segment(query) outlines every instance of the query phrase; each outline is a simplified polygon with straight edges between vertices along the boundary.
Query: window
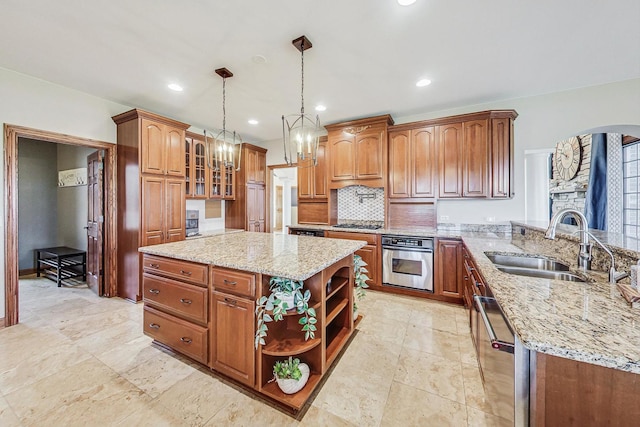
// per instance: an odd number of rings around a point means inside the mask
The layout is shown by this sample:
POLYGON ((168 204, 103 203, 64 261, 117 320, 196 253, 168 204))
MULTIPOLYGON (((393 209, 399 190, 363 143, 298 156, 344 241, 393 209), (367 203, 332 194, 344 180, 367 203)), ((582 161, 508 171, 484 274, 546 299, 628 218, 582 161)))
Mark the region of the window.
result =
POLYGON ((629 144, 623 145, 623 152, 622 154, 623 160, 623 222, 624 234, 631 237, 640 238, 640 186, 639 177, 640 161, 639 157, 640 147, 640 140, 629 144))

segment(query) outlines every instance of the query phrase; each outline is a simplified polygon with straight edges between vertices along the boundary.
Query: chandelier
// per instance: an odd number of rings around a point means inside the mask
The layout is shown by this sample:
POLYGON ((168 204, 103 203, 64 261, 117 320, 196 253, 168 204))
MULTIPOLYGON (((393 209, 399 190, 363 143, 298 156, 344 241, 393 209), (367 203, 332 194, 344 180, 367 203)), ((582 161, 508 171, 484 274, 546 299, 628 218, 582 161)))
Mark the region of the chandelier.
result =
POLYGON ((226 79, 234 75, 226 68, 215 69, 215 73, 222 77, 223 81, 223 100, 222 104, 223 114, 223 129, 214 134, 204 129, 205 153, 208 167, 216 172, 226 168, 230 168, 239 171, 240 169, 241 146, 242 142, 240 135, 234 131, 227 131, 226 126, 226 79))
POLYGON ((295 164, 300 160, 311 159, 311 165, 317 165, 317 151, 321 127, 318 116, 313 117, 304 113, 304 51, 310 49, 312 46, 311 42, 303 35, 293 40, 292 43, 301 53, 301 106, 300 113, 287 116, 282 115, 283 131, 284 153, 285 162, 291 166, 295 164))

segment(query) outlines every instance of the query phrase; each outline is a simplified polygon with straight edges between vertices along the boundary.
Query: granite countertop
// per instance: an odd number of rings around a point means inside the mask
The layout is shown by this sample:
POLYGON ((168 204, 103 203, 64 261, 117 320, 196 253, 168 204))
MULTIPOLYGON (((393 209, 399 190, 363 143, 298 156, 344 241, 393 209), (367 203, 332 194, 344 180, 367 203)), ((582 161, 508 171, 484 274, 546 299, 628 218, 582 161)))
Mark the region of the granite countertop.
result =
POLYGON ((252 272, 285 277, 296 280, 304 280, 364 246, 366 242, 337 239, 319 239, 315 237, 251 232, 226 233, 208 237, 143 247, 139 248, 139 252, 252 272))
MULTIPOLYGON (((535 351, 635 373, 640 373, 640 310, 631 308, 620 295, 615 285, 608 284, 606 272, 588 271, 591 282, 583 283, 518 276, 500 272, 486 256, 484 252, 523 253, 522 249, 512 244, 510 239, 489 237, 486 233, 464 233, 462 237, 484 279, 491 289, 513 329, 525 347, 535 351)), ((538 253, 532 247, 527 248, 533 253, 538 253)))

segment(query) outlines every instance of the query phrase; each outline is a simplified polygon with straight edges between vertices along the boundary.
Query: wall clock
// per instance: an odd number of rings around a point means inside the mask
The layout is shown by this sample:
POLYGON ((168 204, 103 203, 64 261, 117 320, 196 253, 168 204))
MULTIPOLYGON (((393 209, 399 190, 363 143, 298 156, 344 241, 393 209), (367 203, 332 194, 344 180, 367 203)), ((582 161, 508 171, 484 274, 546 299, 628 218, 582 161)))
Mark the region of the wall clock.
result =
POLYGON ((559 177, 565 180, 570 180, 574 178, 579 170, 581 164, 582 152, 582 146, 578 137, 573 137, 566 140, 561 141, 557 144, 554 157, 555 157, 555 164, 559 177))

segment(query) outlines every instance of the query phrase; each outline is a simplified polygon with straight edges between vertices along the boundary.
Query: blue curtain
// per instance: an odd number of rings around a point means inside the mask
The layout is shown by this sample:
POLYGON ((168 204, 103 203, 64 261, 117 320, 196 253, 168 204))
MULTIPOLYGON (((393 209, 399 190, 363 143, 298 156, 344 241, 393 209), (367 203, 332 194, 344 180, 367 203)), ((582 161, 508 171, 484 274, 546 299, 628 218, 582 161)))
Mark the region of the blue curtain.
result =
POLYGON ((590 228, 602 230, 607 230, 607 134, 592 134, 591 161, 590 166, 589 183, 586 196, 585 214, 590 228))

